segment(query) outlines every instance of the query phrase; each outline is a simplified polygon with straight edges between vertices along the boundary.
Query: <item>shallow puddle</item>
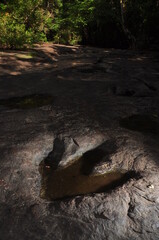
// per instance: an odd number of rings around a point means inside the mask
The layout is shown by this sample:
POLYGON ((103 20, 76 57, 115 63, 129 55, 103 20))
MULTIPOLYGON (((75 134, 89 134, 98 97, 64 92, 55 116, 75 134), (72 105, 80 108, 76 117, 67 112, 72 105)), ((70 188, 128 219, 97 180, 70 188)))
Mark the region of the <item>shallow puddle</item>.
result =
POLYGON ((139 131, 139 132, 152 134, 159 135, 159 117, 156 115, 134 115, 123 119, 120 121, 120 125, 121 127, 135 131, 139 131))
POLYGON ((2 105, 9 108, 13 109, 17 108, 22 109, 27 109, 41 107, 43 106, 52 104, 54 100, 54 97, 50 95, 40 94, 35 94, 26 96, 21 97, 17 97, 8 99, 0 99, 0 105, 2 105))
POLYGON ((96 161, 92 162, 92 157, 87 156, 83 156, 71 164, 65 167, 60 169, 54 170, 54 168, 45 164, 44 161, 40 164, 39 170, 42 178, 41 182, 41 186, 40 197, 48 200, 59 199, 71 196, 81 195, 91 193, 96 193, 103 192, 123 183, 130 178, 131 173, 129 174, 124 171, 115 171, 111 170, 104 174, 100 175, 95 175, 91 174, 91 171, 96 162, 96 161))

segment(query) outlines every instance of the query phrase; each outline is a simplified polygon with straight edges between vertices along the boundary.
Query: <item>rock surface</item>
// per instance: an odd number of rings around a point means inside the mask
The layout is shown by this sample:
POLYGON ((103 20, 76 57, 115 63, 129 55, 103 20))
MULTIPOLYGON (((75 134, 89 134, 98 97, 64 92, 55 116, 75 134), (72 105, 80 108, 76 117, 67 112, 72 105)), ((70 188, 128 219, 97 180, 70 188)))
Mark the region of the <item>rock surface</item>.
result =
MULTIPOLYGON (((67 240, 131 240, 141 239, 148 240, 159 240, 159 132, 158 128, 159 110, 159 54, 155 52, 139 52, 124 50, 112 50, 81 47, 69 47, 57 45, 46 44, 35 48, 36 54, 33 59, 20 59, 12 52, 0 53, 1 58, 0 87, 0 221, 0 237, 4 240, 40 239, 67 240), (54 151, 59 152, 62 156, 56 155, 57 160, 62 159, 61 164, 65 165, 71 158, 97 147, 106 141, 105 149, 110 165, 128 171, 135 171, 141 175, 137 178, 132 178, 108 192, 84 195, 52 202, 41 199, 39 195, 41 182, 39 170, 40 161, 54 157, 54 151), (3 99, 10 99, 11 103, 13 98, 34 95, 35 94, 52 96, 53 102, 30 108, 10 108, 3 99), (149 123, 147 128, 145 121, 149 123)), ((101 170, 101 166, 96 166, 95 172, 101 170)))

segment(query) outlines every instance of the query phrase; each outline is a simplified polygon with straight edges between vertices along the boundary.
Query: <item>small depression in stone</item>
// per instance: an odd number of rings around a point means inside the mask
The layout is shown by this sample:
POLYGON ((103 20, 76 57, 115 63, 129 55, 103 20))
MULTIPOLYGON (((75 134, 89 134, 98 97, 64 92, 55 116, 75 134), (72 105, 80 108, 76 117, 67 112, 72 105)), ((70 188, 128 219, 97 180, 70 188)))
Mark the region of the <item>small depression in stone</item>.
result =
POLYGON ((13 109, 17 108, 20 109, 28 109, 40 107, 53 104, 54 98, 54 97, 50 95, 40 94, 32 94, 34 95, 29 95, 21 97, 17 97, 8 99, 0 99, 0 105, 13 109))
POLYGON ((155 115, 134 115, 129 117, 128 117, 121 120, 120 122, 120 126, 127 129, 134 131, 142 132, 143 133, 150 134, 159 135, 159 116, 155 115))
MULTIPOLYGON (((40 197, 49 200, 60 199, 72 196, 81 195, 92 193, 104 192, 122 184, 132 177, 133 173, 120 170, 119 171, 109 169, 106 173, 97 175, 92 173, 93 166, 97 165, 98 157, 96 161, 96 154, 92 155, 92 153, 87 152, 89 153, 85 154, 80 158, 74 161, 69 165, 65 167, 61 168, 57 168, 56 170, 52 167, 45 164, 45 161, 42 161, 39 168, 40 173, 42 178, 41 183, 40 197)), ((102 156, 102 152, 98 152, 100 158, 101 154, 102 156)))
POLYGON ((89 68, 82 68, 78 69, 78 71, 86 74, 89 73, 87 74, 93 73, 102 72, 106 72, 106 69, 103 67, 93 66, 95 67, 89 68))

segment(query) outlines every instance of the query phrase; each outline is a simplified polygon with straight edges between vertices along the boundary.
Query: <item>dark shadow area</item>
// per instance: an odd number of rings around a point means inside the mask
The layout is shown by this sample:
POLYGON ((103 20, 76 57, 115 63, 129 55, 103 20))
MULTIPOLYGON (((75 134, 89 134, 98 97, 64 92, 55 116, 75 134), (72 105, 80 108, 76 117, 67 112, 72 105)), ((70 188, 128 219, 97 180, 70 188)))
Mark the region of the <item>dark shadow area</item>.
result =
MULTIPOLYGON (((98 18, 98 24, 97 22, 92 25, 88 25, 83 33, 82 44, 87 45, 89 45, 101 47, 114 48, 127 49, 129 46, 129 41, 125 33, 120 29, 119 28, 117 24, 110 19, 109 20, 106 24, 104 24, 102 23, 99 30, 99 24, 100 20, 98 18)), ((103 21, 104 17, 104 15, 102 19, 103 21)))
POLYGON ((84 153, 82 157, 81 172, 82 174, 87 175, 91 174, 95 166, 99 164, 103 164, 107 162, 108 163, 110 162, 111 164, 110 158, 110 154, 116 153, 117 147, 114 141, 112 140, 110 140, 105 142, 96 148, 86 152, 87 153, 84 153))
POLYGON ((103 67, 96 66, 92 66, 92 68, 88 67, 82 68, 77 70, 80 72, 85 74, 90 73, 94 74, 95 73, 101 72, 102 73, 106 73, 106 69, 103 67))
POLYGON ((56 138, 54 141, 54 147, 53 151, 50 152, 48 156, 44 159, 44 163, 45 165, 50 167, 55 170, 57 169, 59 163, 62 158, 65 151, 65 146, 64 139, 62 139, 56 138), (55 148, 55 152, 54 150, 55 148))
POLYGON ((120 126, 127 129, 134 131, 137 131, 146 134, 152 134, 158 136, 159 136, 159 121, 158 116, 146 115, 133 115, 127 118, 123 118, 125 119, 120 120, 120 126))

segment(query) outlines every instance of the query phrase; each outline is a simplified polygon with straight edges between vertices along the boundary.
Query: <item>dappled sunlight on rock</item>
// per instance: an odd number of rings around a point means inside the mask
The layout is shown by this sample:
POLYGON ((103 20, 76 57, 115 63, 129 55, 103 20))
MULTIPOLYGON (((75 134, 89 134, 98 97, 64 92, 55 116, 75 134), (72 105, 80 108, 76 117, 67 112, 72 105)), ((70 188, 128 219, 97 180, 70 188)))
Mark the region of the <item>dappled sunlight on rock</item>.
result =
POLYGON ((112 240, 138 239, 142 240, 148 239, 157 240, 159 235, 158 220, 159 189, 158 185, 159 179, 159 101, 158 97, 159 85, 158 77, 159 69, 159 55, 155 52, 142 52, 126 50, 102 49, 81 46, 75 47, 45 43, 44 45, 37 44, 33 49, 25 51, 4 51, 4 54, 0 53, 0 84, 0 150, 1 156, 0 167, 1 171, 0 182, 0 227, 3 239, 34 239, 64 239, 73 240, 77 238, 97 240, 114 239, 112 240), (22 56, 35 52, 32 58, 28 59, 22 56), (22 54, 18 59, 15 54, 22 54))

